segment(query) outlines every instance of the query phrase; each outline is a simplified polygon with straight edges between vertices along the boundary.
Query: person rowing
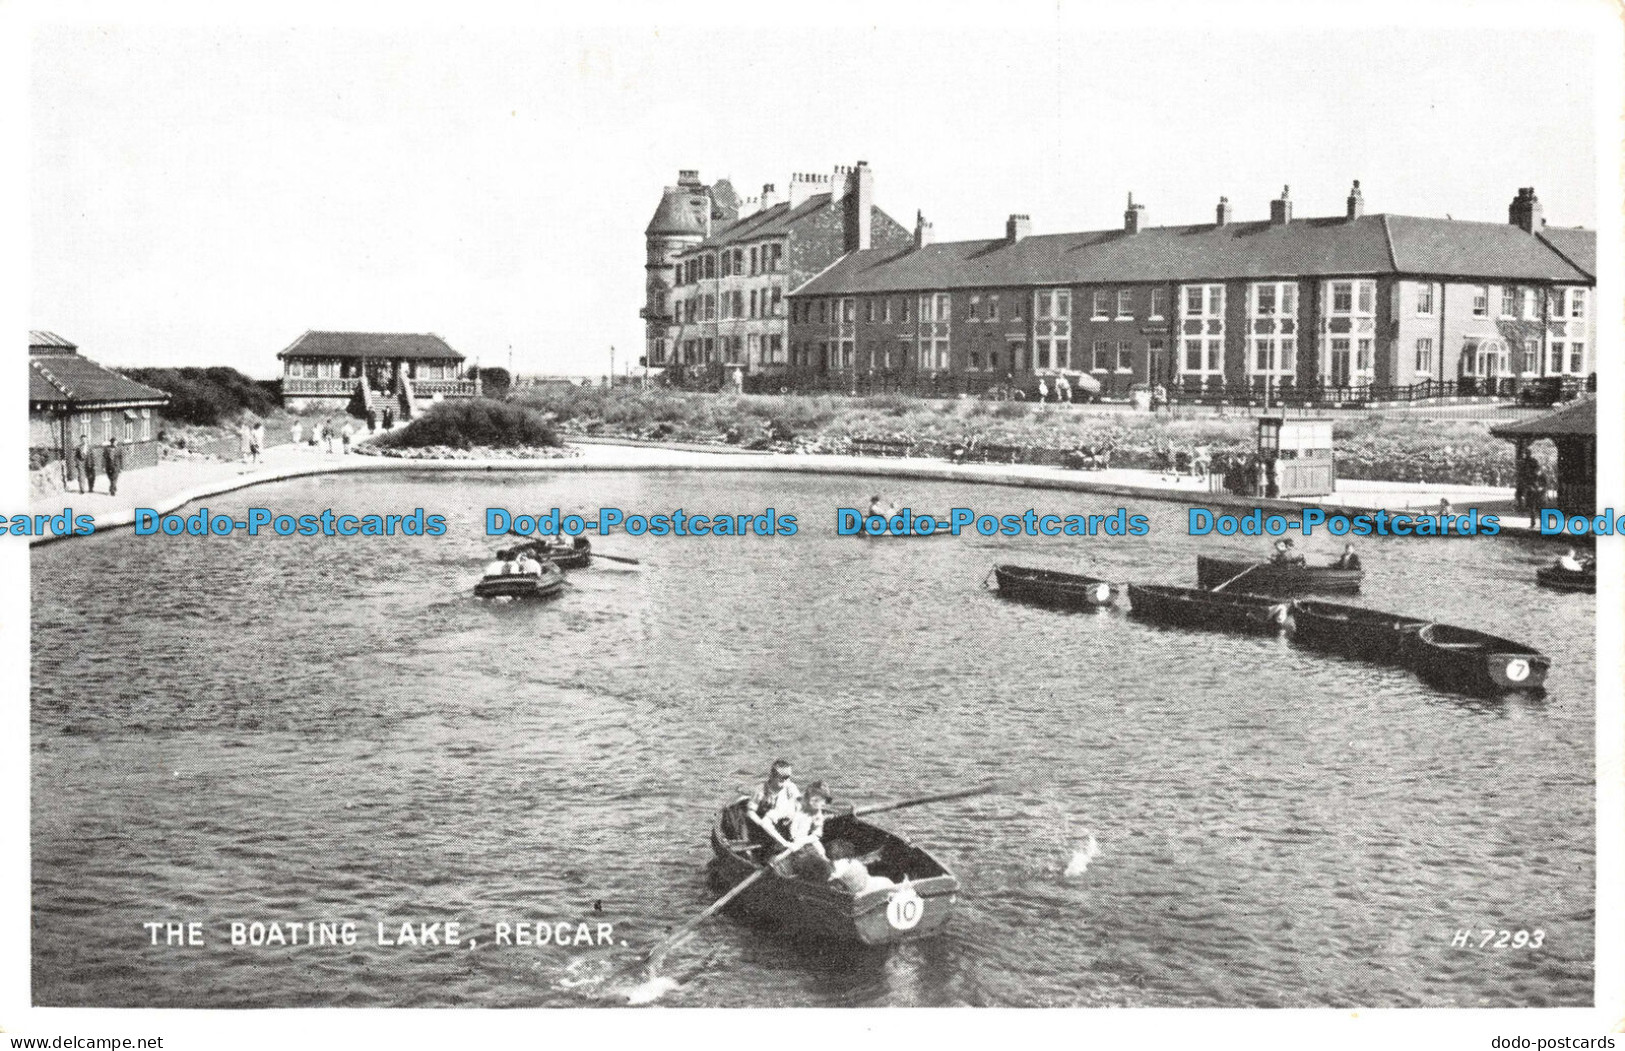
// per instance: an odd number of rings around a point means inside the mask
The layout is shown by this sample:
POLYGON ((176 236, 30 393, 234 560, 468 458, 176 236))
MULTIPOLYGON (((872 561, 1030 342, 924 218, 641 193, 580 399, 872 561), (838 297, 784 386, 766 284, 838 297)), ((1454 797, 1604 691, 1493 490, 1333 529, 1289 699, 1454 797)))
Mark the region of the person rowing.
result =
POLYGON ((799 807, 802 794, 792 779, 793 767, 787 759, 779 758, 773 763, 765 780, 754 791, 746 808, 746 816, 750 824, 750 839, 760 845, 765 854, 761 860, 765 861, 791 848, 789 820, 799 807))
POLYGON ((1304 557, 1295 550, 1293 538, 1287 537, 1276 541, 1274 547, 1274 553, 1271 558, 1272 562, 1278 565, 1304 565, 1306 561, 1304 557))
POLYGON ((1346 543, 1343 552, 1334 564, 1334 569, 1356 571, 1362 568, 1361 561, 1355 552, 1353 543, 1346 543))
POLYGON ((896 513, 897 509, 895 503, 884 504, 880 495, 873 495, 867 513, 871 517, 878 516, 884 518, 888 517, 896 513))

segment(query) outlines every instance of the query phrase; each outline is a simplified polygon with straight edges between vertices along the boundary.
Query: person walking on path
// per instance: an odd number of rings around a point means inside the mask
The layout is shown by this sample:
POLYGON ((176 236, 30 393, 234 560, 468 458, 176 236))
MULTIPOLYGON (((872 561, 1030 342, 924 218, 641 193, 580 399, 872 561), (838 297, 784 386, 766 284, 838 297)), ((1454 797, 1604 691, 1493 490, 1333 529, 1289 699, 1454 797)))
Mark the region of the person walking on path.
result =
POLYGON ((344 454, 349 454, 351 450, 351 446, 354 434, 354 430, 350 422, 347 419, 341 431, 341 436, 343 451, 344 454))
POLYGON ((80 493, 94 492, 96 474, 95 455, 88 442, 88 436, 80 434, 79 442, 73 453, 73 470, 78 479, 80 493))
POLYGON ((290 429, 290 438, 293 445, 297 447, 302 443, 303 437, 303 425, 301 420, 295 419, 290 429))
POLYGON ((263 422, 256 420, 250 432, 250 450, 252 462, 260 464, 262 451, 265 447, 266 433, 263 422))
POLYGON ((1059 403, 1070 403, 1072 399, 1072 393, 1070 384, 1065 375, 1061 374, 1056 377, 1055 388, 1056 401, 1059 403))
POLYGON ((326 453, 330 455, 334 452, 334 430, 330 420, 325 420, 317 424, 318 443, 325 443, 326 453))
POLYGON ((109 480, 110 494, 116 496, 118 480, 124 466, 124 453, 116 437, 109 437, 102 451, 103 459, 103 468, 109 480))
POLYGON ((251 454, 252 435, 251 428, 245 418, 240 424, 238 429, 240 458, 242 462, 249 462, 251 454))

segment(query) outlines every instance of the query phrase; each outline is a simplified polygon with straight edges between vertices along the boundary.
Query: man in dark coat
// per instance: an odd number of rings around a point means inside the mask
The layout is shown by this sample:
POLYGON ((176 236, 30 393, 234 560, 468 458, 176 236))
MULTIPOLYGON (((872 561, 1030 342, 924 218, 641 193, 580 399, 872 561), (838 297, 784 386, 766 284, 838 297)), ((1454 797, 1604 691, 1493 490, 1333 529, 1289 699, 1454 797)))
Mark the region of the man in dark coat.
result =
POLYGON ((102 451, 103 459, 103 468, 108 477, 110 486, 110 495, 116 495, 118 480, 124 465, 124 455, 123 450, 115 437, 109 437, 102 451))

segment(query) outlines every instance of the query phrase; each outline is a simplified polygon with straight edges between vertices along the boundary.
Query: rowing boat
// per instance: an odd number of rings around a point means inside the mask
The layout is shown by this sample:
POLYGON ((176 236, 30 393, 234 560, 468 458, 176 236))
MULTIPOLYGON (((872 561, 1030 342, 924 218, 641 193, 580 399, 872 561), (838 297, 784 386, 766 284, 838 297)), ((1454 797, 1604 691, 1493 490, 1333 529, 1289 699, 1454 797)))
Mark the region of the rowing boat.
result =
POLYGON ((1360 569, 1340 569, 1333 565, 1310 565, 1298 563, 1257 562, 1202 556, 1197 556, 1198 587, 1209 590, 1243 575, 1248 590, 1266 594, 1296 594, 1306 592, 1357 593, 1365 576, 1360 569))
POLYGON ((1584 569, 1577 572, 1555 564, 1537 569, 1536 580, 1539 585, 1555 590, 1571 592, 1595 593, 1596 580, 1594 563, 1588 563, 1584 569))
POLYGON ((1281 631, 1286 621, 1289 603, 1278 598, 1246 593, 1217 592, 1170 586, 1129 584, 1127 588, 1133 615, 1140 618, 1182 627, 1236 631, 1259 634, 1273 634, 1281 631))
POLYGON ((586 537, 577 537, 570 539, 549 536, 533 539, 507 550, 513 554, 528 553, 537 558, 550 561, 561 569, 578 569, 587 567, 591 560, 591 543, 586 537))
POLYGON ((566 575, 553 562, 541 562, 541 573, 510 573, 486 575, 474 586, 475 597, 486 598, 539 599, 554 597, 563 589, 566 575))
POLYGON ((1550 660, 1535 648, 1477 631, 1443 624, 1430 624, 1423 627, 1407 642, 1406 653, 1408 661, 1420 678, 1436 686, 1470 694, 1489 695, 1541 688, 1550 666, 1550 660))
POLYGON ((1430 621, 1353 606, 1314 600, 1300 600, 1292 602, 1293 638, 1313 648, 1381 663, 1403 663, 1409 638, 1430 621))
POLYGON ((1085 609, 1111 605, 1116 588, 1110 582, 1089 576, 1058 571, 1002 564, 995 567, 993 572, 1000 596, 1010 599, 1069 609, 1085 609))
MULTIPOLYGON (((879 854, 868 866, 869 881, 855 891, 839 880, 781 875, 778 866, 756 881, 727 907, 748 919, 774 926, 792 935, 814 940, 877 945, 922 939, 938 933, 948 922, 960 887, 956 876, 927 852, 898 836, 853 816, 830 813, 824 826, 823 841, 832 858, 879 854)), ((748 800, 740 799, 724 809, 712 829, 711 885, 719 892, 732 888, 764 868, 763 848, 750 840, 745 812, 748 800)))

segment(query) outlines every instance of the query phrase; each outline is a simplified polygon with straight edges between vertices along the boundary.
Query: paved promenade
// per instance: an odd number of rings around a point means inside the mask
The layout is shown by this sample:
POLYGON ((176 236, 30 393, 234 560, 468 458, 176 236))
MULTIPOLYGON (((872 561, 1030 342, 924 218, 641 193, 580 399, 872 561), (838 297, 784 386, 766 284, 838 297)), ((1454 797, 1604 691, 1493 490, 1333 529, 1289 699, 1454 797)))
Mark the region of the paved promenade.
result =
MULTIPOLYGON (((1445 498, 1458 513, 1472 507, 1499 514, 1504 534, 1530 535, 1530 521, 1510 513, 1511 491, 1499 488, 1354 481, 1339 482, 1339 491, 1326 497, 1298 500, 1248 498, 1210 490, 1208 480, 1141 470, 1115 469, 1085 472, 1040 465, 1002 464, 950 464, 941 460, 753 453, 733 450, 678 449, 595 441, 574 446, 575 456, 559 459, 416 460, 354 453, 350 454, 286 445, 270 447, 259 465, 201 459, 165 461, 154 467, 125 473, 117 497, 108 494, 106 477, 98 478, 99 493, 37 492, 31 512, 57 514, 65 507, 94 516, 99 531, 130 525, 137 507, 166 513, 219 493, 302 476, 344 472, 424 471, 581 471, 586 470, 779 472, 852 475, 896 480, 937 480, 1090 493, 1133 499, 1155 499, 1218 507, 1296 510, 1308 505, 1345 513, 1387 510, 1434 511, 1445 498)), ((888 485, 888 498, 908 504, 906 489, 888 485)), ((32 537, 31 543, 50 542, 58 537, 32 537)))

